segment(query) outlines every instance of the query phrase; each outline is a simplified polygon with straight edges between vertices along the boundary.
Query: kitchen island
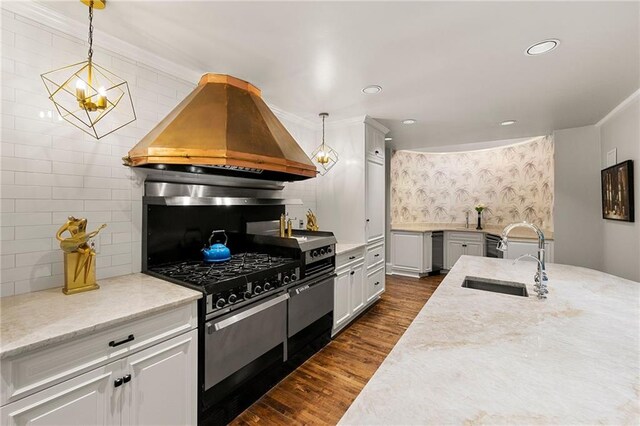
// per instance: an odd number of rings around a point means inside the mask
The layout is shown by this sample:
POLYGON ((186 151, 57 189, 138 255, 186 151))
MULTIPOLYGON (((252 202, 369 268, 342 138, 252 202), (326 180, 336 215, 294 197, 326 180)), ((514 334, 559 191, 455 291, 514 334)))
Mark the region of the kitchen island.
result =
POLYGON ((533 276, 536 266, 529 262, 512 263, 508 260, 462 256, 341 420, 344 425, 383 424, 637 424, 640 420, 639 338, 640 334, 640 284, 590 269, 548 263, 549 293, 547 300, 538 300, 533 289, 533 276), (461 287, 466 276, 480 277, 525 283, 530 297, 513 296, 461 287))

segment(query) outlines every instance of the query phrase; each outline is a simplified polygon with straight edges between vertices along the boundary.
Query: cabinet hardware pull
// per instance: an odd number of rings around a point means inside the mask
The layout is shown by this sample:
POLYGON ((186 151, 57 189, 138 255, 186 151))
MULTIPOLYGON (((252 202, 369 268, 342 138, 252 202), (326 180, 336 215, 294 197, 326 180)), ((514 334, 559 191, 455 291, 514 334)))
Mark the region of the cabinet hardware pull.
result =
POLYGON ((356 258, 357 257, 353 256, 351 256, 347 259, 352 260, 356 258))
POLYGON ((380 256, 379 252, 378 254, 375 254, 374 257, 379 257, 380 256))
POLYGON ((380 284, 380 282, 375 282, 374 285, 376 286, 380 284))
POLYGON ((379 155, 379 150, 375 150, 375 154, 378 155, 379 155))
POLYGON ((131 374, 128 374, 124 376, 122 380, 123 380, 123 383, 129 383, 127 382, 131 381, 131 374))
POLYGON ((114 380, 114 387, 118 387, 122 385, 123 384, 123 380, 122 378, 118 378, 114 380))
POLYGON ((127 338, 117 342, 113 340, 109 342, 109 346, 112 347, 116 347, 123 344, 134 340, 134 335, 132 334, 130 334, 127 338))
POLYGON ((350 274, 350 275, 354 275, 355 273, 355 271, 351 271, 350 274))
POLYGON ((370 222, 370 219, 366 219, 366 222, 370 222))

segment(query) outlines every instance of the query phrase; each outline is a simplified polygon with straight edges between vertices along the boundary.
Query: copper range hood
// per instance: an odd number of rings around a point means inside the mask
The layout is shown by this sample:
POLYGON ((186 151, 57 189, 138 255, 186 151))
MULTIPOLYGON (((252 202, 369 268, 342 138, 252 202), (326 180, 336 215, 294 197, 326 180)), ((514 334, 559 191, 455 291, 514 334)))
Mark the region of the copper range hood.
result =
POLYGON ((316 168, 294 139, 261 98, 261 91, 251 84, 231 76, 211 73, 202 76, 197 87, 123 158, 125 165, 194 173, 217 174, 282 181, 292 181, 316 177, 316 168))

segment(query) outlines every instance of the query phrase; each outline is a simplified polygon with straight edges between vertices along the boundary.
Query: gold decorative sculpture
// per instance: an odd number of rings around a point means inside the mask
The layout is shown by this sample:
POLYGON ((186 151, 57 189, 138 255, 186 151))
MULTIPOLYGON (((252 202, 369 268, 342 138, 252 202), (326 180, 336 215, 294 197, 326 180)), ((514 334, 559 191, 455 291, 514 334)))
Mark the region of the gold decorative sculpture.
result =
POLYGON ((317 218, 315 214, 309 209, 306 215, 307 221, 306 229, 309 231, 317 231, 320 229, 319 228, 317 224, 317 218))
POLYGON ((96 282, 95 265, 95 250, 89 245, 88 241, 97 235, 101 230, 108 225, 104 224, 94 231, 89 233, 86 232, 87 224, 87 219, 80 219, 70 216, 65 224, 60 227, 56 234, 56 238, 60 241, 60 246, 64 253, 64 264, 65 280, 63 291, 66 294, 72 294, 97 289, 100 287, 96 282), (65 238, 61 235, 67 231, 71 236, 65 238))

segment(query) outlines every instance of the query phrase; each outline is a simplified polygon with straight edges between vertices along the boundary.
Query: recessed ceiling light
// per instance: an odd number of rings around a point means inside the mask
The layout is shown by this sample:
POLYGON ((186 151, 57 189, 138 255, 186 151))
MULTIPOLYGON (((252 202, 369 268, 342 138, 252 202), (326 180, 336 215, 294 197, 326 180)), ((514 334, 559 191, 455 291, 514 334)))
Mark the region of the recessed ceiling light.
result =
POLYGON ((501 126, 507 126, 515 124, 518 121, 514 120, 507 120, 500 123, 501 126))
POLYGON ((401 122, 404 124, 409 124, 407 125, 414 124, 418 121, 415 119, 406 119, 401 122))
POLYGON ((559 45, 560 41, 556 39, 548 39, 536 43, 526 49, 526 55, 533 56, 543 54, 548 52, 554 49, 559 45))
POLYGON ((383 140, 387 141, 391 141, 394 139, 391 137, 385 137, 385 139, 383 140))
POLYGON ((378 85, 369 85, 371 86, 364 87, 362 90, 363 93, 368 94, 376 94, 381 92, 382 91, 382 87, 378 85))

